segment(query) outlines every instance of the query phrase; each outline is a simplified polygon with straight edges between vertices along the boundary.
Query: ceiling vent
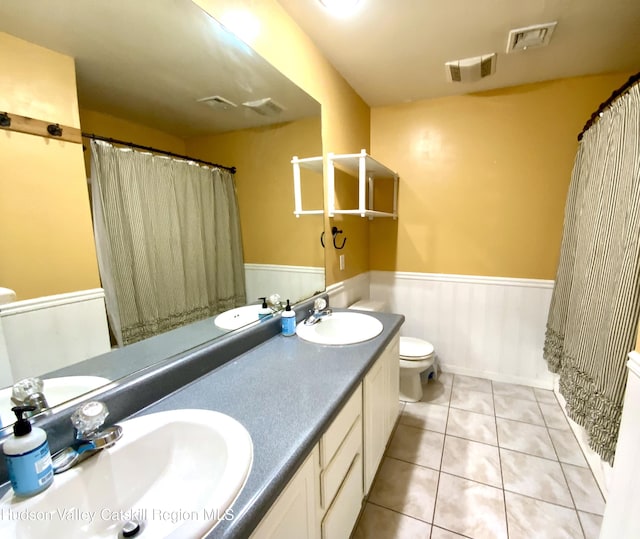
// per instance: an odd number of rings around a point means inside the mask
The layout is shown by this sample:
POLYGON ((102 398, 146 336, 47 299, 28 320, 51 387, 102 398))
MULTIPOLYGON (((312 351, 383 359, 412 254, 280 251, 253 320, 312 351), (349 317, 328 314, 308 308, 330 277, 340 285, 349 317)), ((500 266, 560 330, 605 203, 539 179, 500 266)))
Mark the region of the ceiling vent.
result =
POLYGON ((229 100, 219 95, 207 97, 196 100, 197 102, 205 104, 216 110, 230 110, 237 107, 237 105, 229 100))
POLYGON ((540 24, 512 30, 509 33, 506 52, 509 53, 516 51, 545 46, 549 44, 551 37, 558 22, 552 22, 550 23, 540 24))
POLYGON ((258 100, 243 102, 242 105, 249 108, 253 110, 257 113, 266 116, 276 116, 285 110, 284 107, 279 104, 269 97, 258 100))
POLYGON ((450 82, 475 82, 494 73, 496 68, 496 61, 497 57, 496 53, 490 54, 447 62, 445 64, 447 77, 450 82))

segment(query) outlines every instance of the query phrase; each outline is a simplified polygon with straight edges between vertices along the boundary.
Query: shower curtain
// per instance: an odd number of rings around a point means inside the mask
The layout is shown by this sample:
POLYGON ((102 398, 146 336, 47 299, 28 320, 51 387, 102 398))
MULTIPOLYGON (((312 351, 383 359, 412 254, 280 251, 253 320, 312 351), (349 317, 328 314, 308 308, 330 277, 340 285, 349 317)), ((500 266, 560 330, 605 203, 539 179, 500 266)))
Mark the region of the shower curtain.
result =
POLYGON ((117 343, 122 346, 246 303, 241 231, 233 175, 227 170, 202 166, 190 161, 179 160, 125 148, 118 148, 106 142, 92 140, 92 205, 99 269, 105 293, 108 318, 117 343))
POLYGON ((634 346, 640 308, 640 85, 636 83, 608 107, 584 134, 576 156, 566 205, 561 254, 548 318, 544 352, 550 370, 560 375, 560 392, 566 398, 568 415, 587 430, 591 447, 606 461, 613 463, 626 381, 626 357, 634 346))

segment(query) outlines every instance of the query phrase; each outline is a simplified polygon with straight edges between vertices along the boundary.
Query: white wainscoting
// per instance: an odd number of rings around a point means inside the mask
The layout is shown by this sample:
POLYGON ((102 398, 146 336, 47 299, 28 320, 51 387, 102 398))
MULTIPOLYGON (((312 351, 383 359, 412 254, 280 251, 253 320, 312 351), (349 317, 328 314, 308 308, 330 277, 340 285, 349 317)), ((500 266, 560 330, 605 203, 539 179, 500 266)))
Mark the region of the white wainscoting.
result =
POLYGON ((554 281, 440 274, 371 271, 370 276, 370 299, 387 301, 391 312, 404 313, 406 320, 400 334, 425 339, 434 345, 441 369, 448 372, 487 378, 498 381, 523 384, 548 389, 553 389, 553 378, 542 356, 546 323, 554 281))
POLYGON ((268 296, 275 293, 280 295, 283 302, 290 298, 292 304, 303 298, 307 298, 317 291, 325 290, 325 280, 324 267, 292 266, 260 264, 244 264, 245 272, 247 303, 254 303, 259 297, 268 296))
POLYGON ((369 299, 370 287, 370 273, 366 272, 340 282, 327 286, 326 291, 329 297, 329 302, 330 306, 338 308, 345 308, 359 300, 364 299, 369 299))
POLYGON ((101 288, 43 297, 0 305, 0 325, 10 369, 14 380, 42 374, 111 350, 104 300, 104 292, 101 288))

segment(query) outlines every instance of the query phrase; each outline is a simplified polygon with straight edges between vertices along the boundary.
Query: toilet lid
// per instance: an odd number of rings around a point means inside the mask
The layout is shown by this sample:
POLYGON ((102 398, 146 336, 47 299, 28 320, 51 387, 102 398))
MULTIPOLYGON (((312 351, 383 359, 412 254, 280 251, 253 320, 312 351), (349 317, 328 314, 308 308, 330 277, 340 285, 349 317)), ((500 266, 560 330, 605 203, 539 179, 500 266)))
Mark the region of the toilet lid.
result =
POLYGON ((399 352, 401 358, 405 359, 420 358, 424 358, 433 354, 434 352, 434 346, 430 343, 421 339, 409 337, 400 337, 399 352))

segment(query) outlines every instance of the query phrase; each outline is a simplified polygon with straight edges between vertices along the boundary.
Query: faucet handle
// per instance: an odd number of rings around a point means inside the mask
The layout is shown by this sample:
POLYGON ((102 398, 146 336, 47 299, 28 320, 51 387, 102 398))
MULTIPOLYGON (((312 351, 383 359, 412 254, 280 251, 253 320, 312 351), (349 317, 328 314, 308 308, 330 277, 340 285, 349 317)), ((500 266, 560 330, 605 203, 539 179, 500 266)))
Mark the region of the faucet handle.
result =
POLYGON ((77 431, 77 438, 85 438, 93 434, 104 424, 105 420, 109 413, 107 407, 103 402, 97 401, 90 401, 77 409, 71 416, 71 420, 77 431))
POLYGON ((325 299, 323 298, 317 298, 314 302, 314 310, 316 311, 320 311, 326 308, 327 307, 327 303, 325 299))
POLYGON ((43 392, 43 382, 41 378, 33 377, 21 380, 15 383, 12 388, 12 394, 11 399, 16 403, 20 404, 25 402, 32 395, 43 392))

